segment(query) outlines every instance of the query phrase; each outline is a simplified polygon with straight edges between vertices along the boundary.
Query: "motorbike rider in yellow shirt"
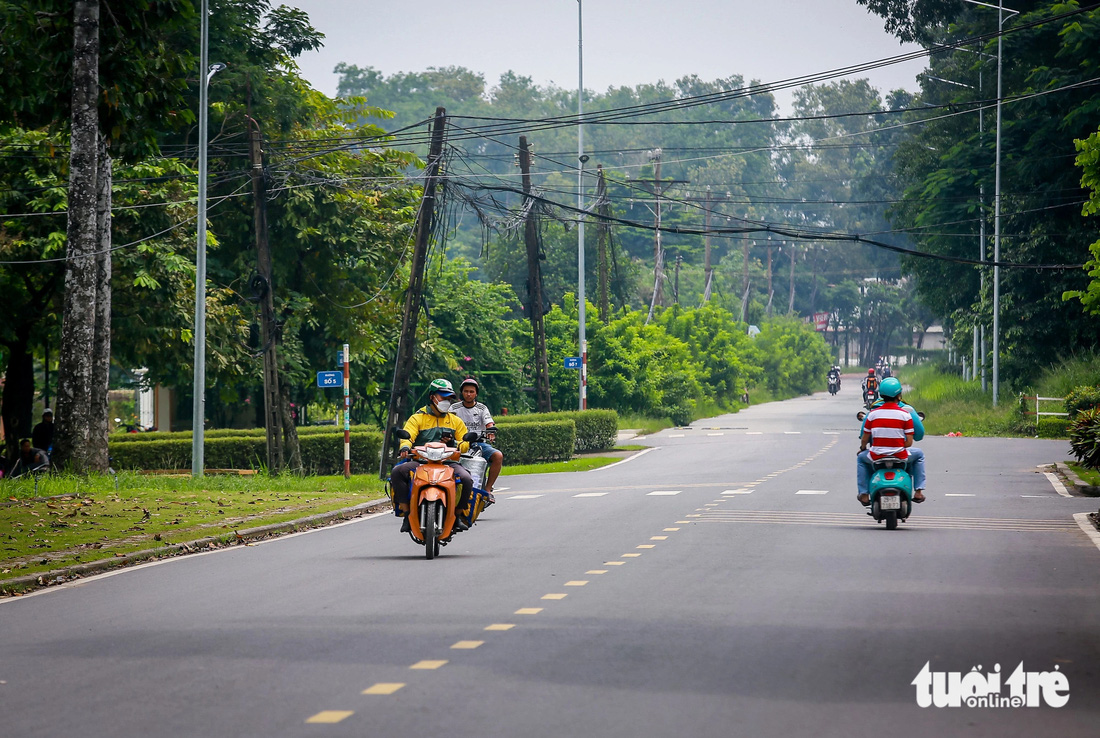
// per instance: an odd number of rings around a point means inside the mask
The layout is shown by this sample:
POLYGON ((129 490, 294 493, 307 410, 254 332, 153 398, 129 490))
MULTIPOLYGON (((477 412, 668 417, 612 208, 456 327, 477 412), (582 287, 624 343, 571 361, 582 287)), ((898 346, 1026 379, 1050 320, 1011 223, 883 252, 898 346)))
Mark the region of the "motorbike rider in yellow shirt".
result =
MULTIPOLYGON (((468 451, 469 443, 461 439, 467 434, 466 424, 450 410, 456 403, 457 397, 449 380, 440 378, 432 381, 429 387, 428 404, 409 417, 404 426, 411 439, 401 439, 399 447, 402 459, 407 459, 411 447, 434 441, 441 441, 457 446, 460 452, 468 451)), ((396 465, 391 471, 390 478, 396 514, 404 517, 401 532, 409 531, 408 512, 412 474, 420 464, 416 459, 408 459, 396 465)), ((457 462, 447 462, 462 485, 457 509, 460 513, 468 508, 473 488, 473 479, 469 472, 457 462)), ((457 530, 466 530, 469 526, 459 518, 455 524, 457 530)))

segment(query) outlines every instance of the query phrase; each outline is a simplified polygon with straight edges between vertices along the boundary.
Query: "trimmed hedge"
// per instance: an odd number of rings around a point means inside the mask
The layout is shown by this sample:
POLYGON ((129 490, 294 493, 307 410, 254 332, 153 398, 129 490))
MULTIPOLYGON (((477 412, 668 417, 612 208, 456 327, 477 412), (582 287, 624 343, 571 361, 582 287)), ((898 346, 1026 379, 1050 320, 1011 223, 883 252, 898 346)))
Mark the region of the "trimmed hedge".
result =
POLYGON ((1068 437, 1069 433, 1069 429, 1073 421, 1067 418, 1057 417, 1039 417, 1037 427, 1037 434, 1040 438, 1057 439, 1063 439, 1068 437))
MULTIPOLYGON (((143 442, 159 440, 185 439, 190 441, 192 437, 192 431, 165 432, 161 431, 137 433, 130 433, 118 432, 110 434, 108 443, 143 442)), ((205 431, 204 438, 240 437, 255 437, 266 438, 266 432, 265 428, 248 428, 246 429, 214 429, 205 431)), ((343 434, 343 426, 297 426, 296 429, 299 436, 318 434, 343 434)), ((350 432, 377 430, 373 425, 360 424, 351 426, 350 432)))
MULTIPOLYGON (((567 419, 573 421, 576 426, 576 438, 574 452, 579 453, 612 449, 617 444, 618 422, 617 413, 613 410, 590 409, 582 411, 568 411, 548 413, 537 413, 495 417, 498 429, 510 424, 538 422, 567 419)), ((508 461, 507 453, 504 460, 508 461)))
POLYGON ((508 465, 567 460, 572 457, 576 442, 576 426, 572 418, 537 422, 509 422, 505 424, 498 424, 496 439, 494 446, 504 454, 504 463, 508 465))
MULTIPOLYGON (((113 466, 120 469, 189 469, 191 465, 191 435, 188 431, 184 437, 180 437, 146 440, 142 438, 161 434, 129 434, 140 437, 138 441, 130 440, 118 444, 113 436, 108 447, 113 466)), ((266 438, 261 429, 260 435, 204 437, 204 459, 206 467, 220 469, 261 469, 266 463, 266 438)), ((329 475, 340 474, 343 470, 343 433, 327 429, 328 433, 306 433, 299 437, 304 470, 309 474, 329 475)), ((382 434, 375 429, 351 431, 350 453, 352 469, 357 473, 371 473, 377 471, 380 458, 382 434)))

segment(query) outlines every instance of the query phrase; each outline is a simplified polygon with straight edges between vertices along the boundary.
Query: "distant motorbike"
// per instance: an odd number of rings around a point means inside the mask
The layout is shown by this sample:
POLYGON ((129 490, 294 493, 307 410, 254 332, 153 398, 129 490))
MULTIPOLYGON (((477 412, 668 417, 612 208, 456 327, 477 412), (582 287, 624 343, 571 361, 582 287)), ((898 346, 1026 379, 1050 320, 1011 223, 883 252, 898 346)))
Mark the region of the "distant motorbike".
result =
POLYGON ((830 375, 828 378, 828 390, 831 396, 835 396, 839 392, 841 384, 840 376, 836 375, 830 375))
MULTIPOLYGON (((410 529, 409 534, 415 543, 423 545, 426 559, 431 560, 439 555, 440 548, 451 541, 456 530, 455 524, 458 515, 457 504, 459 497, 454 470, 445 462, 461 460, 458 448, 442 442, 430 442, 410 450, 421 463, 412 475, 408 516, 410 529)), ((480 510, 471 501, 471 510, 464 520, 471 526, 480 510)), ((410 434, 402 428, 395 431, 401 439, 411 440, 410 434)), ((467 433, 463 440, 468 442, 476 439, 476 433, 467 433)))
POLYGON ((863 391, 863 400, 865 409, 869 411, 873 404, 878 401, 879 397, 877 389, 873 388, 865 388, 863 391))

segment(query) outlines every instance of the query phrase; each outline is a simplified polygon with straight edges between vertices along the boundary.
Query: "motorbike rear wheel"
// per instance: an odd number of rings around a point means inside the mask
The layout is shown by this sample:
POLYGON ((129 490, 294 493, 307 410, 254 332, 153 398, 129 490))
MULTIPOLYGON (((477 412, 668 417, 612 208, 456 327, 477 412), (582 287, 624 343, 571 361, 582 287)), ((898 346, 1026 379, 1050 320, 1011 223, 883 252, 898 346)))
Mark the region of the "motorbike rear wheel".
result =
POLYGON ((897 528, 898 518, 898 514, 896 510, 890 510, 884 512, 886 527, 887 530, 894 530, 897 528))
POLYGON ((432 561, 439 552, 438 527, 440 507, 435 501, 422 503, 420 519, 424 527, 423 534, 425 558, 432 561))

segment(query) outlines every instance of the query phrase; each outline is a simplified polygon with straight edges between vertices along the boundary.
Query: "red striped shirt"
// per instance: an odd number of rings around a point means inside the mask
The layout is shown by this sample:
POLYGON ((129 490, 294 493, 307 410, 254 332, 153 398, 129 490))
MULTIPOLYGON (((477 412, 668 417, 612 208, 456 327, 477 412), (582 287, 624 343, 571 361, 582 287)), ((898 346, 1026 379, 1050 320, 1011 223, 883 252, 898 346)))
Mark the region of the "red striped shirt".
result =
POLYGON ((865 420, 864 431, 871 433, 870 454, 872 459, 891 457, 907 460, 906 437, 914 433, 914 425, 909 412, 893 402, 887 402, 871 411, 865 420))

